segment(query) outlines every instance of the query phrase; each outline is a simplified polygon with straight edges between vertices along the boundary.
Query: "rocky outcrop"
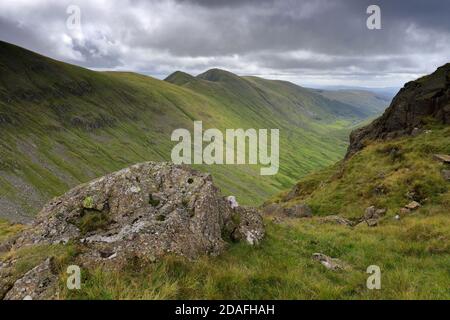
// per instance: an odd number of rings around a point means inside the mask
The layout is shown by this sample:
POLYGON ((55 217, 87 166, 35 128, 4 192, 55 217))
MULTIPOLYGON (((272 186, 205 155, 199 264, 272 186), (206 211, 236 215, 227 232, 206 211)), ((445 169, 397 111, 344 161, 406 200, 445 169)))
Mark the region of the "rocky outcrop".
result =
POLYGON ((441 123, 446 124, 450 124, 450 62, 438 69, 432 74, 406 84, 395 97, 389 107, 381 117, 377 119, 367 126, 353 131, 350 136, 350 145, 347 152, 347 157, 362 149, 369 142, 375 140, 386 140, 409 134, 416 134, 427 119, 432 118, 441 123))
MULTIPOLYGON (((148 162, 138 164, 77 187, 47 204, 39 214, 33 226, 20 234, 11 245, 13 251, 25 246, 41 244, 64 244, 70 242, 82 247, 80 259, 85 266, 98 265, 117 267, 126 262, 129 257, 136 257, 153 262, 168 253, 180 255, 193 259, 203 254, 218 255, 223 251, 228 241, 244 241, 252 245, 258 244, 264 236, 264 228, 262 218, 256 209, 232 205, 220 195, 209 174, 201 173, 186 167, 163 163, 148 162)), ((33 290, 34 296, 41 297, 44 293, 37 295, 34 289, 24 288, 23 283, 30 285, 29 281, 17 281, 9 292, 27 293, 33 290)), ((31 272, 51 275, 51 268, 44 265, 31 272)), ((11 293, 12 298, 21 298, 15 293, 11 293)))

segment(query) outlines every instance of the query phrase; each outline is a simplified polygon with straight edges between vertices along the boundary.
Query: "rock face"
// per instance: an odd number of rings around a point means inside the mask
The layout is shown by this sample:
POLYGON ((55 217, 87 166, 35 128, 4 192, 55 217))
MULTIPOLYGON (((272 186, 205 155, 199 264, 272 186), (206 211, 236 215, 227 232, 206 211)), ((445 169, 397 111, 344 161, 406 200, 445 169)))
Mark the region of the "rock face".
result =
MULTIPOLYGON (((15 249, 28 245, 65 243, 69 241, 77 243, 84 248, 80 261, 87 265, 100 263, 106 265, 118 266, 132 256, 152 261, 168 253, 194 258, 204 254, 219 255, 226 246, 227 240, 238 241, 245 241, 252 245, 256 244, 264 237, 264 228, 262 218, 256 209, 241 207, 232 208, 227 200, 221 197, 209 174, 201 173, 186 167, 163 163, 148 162, 135 165, 79 186, 47 204, 39 214, 33 226, 19 235, 10 246, 15 249)), ((30 292, 20 284, 24 281, 16 283, 10 292, 30 292)), ((32 272, 49 273, 50 268, 47 262, 47 267, 43 266, 32 272)), ((13 298, 23 298, 14 294, 13 298)))
POLYGON ((353 131, 350 136, 350 145, 347 152, 347 157, 362 149, 368 141, 375 140, 385 140, 413 133, 416 134, 422 125, 425 118, 432 118, 444 124, 450 124, 450 62, 438 69, 432 74, 414 81, 407 83, 396 96, 389 107, 381 117, 377 119, 367 126, 353 131))

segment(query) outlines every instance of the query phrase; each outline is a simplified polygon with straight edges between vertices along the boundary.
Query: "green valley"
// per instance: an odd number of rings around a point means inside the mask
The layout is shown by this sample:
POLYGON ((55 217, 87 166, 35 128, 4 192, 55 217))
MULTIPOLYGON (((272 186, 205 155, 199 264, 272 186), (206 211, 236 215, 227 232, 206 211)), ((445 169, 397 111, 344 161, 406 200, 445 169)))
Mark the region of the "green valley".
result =
POLYGON ((134 163, 151 160, 168 161, 175 142, 170 141, 171 132, 178 127, 192 130, 193 120, 202 120, 205 128, 256 128, 278 128, 280 132, 280 172, 275 176, 260 176, 258 165, 212 166, 196 166, 201 170, 210 172, 225 195, 234 194, 243 204, 260 204, 268 197, 293 185, 298 178, 314 170, 331 164, 342 158, 347 146, 347 137, 350 130, 369 116, 360 106, 329 99, 322 94, 287 82, 267 80, 255 77, 243 77, 218 69, 213 69, 195 77, 181 72, 176 72, 163 81, 151 77, 129 72, 97 72, 53 60, 4 42, 0 42, 0 210, 0 217, 27 222, 48 199, 63 193, 73 186, 134 163))

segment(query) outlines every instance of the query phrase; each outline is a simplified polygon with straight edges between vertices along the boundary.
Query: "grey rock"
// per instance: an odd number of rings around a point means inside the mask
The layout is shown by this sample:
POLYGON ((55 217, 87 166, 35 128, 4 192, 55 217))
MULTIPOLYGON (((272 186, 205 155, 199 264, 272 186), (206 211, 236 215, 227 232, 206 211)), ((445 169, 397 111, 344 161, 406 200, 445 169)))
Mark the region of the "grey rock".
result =
POLYGON ((350 220, 337 215, 329 215, 331 216, 327 216, 321 219, 322 222, 348 226, 354 226, 355 224, 354 222, 350 220))
POLYGON ((58 281, 58 275, 52 258, 48 258, 43 262, 29 271, 22 277, 16 281, 12 287, 5 296, 3 300, 22 300, 26 298, 29 299, 30 297, 34 300, 50 299, 55 298, 56 290, 56 285, 58 281))
POLYGON ((233 240, 238 241, 244 241, 251 245, 258 245, 264 236, 264 231, 262 218, 255 208, 245 207, 238 207, 237 209, 239 217, 239 222, 237 226, 232 233, 233 240))
POLYGON ((386 215, 387 211, 387 209, 383 208, 376 208, 375 206, 371 206, 366 209, 364 214, 359 220, 357 224, 362 222, 366 222, 366 224, 370 227, 374 227, 378 225, 379 221, 382 217, 386 215))
POLYGON ((441 172, 442 176, 444 179, 445 180, 450 181, 450 170, 443 169, 441 172))
POLYGON ((343 262, 339 259, 335 258, 332 258, 324 254, 320 253, 314 253, 313 256, 313 260, 320 262, 320 263, 328 269, 333 271, 344 270, 349 269, 348 265, 343 262))
POLYGON ((412 130, 411 135, 411 136, 415 136, 414 137, 419 135, 422 131, 422 130, 416 127, 412 130))
POLYGON ((262 210, 263 215, 279 215, 284 214, 284 210, 285 210, 281 205, 276 203, 272 203, 263 207, 262 210))
MULTIPOLYGON (((210 175, 193 170, 189 167, 163 163, 146 162, 134 165, 79 186, 52 200, 39 213, 33 226, 23 231, 15 240, 12 249, 16 250, 24 246, 32 245, 74 242, 83 247, 79 258, 86 267, 99 265, 112 267, 125 264, 129 257, 136 257, 147 261, 159 259, 168 253, 175 254, 194 259, 202 255, 218 255, 223 252, 227 245, 227 240, 244 241, 251 245, 257 245, 264 236, 264 224, 258 209, 242 207, 232 207, 228 201, 220 195, 220 191, 213 183, 210 175)), ((22 299, 27 295, 39 299, 44 295, 28 288, 19 280, 7 294, 7 298, 22 299), (18 297, 19 288, 25 288, 18 297)), ((41 274, 48 276, 45 266, 39 266, 30 271, 40 282, 41 274)), ((53 285, 53 279, 44 292, 50 292, 53 285)), ((10 286, 10 280, 4 287, 10 286)))
POLYGON ((412 211, 415 210, 416 210, 421 207, 421 204, 415 201, 410 202, 409 204, 405 205, 405 208, 412 211))
POLYGON ((229 204, 232 209, 239 207, 239 205, 237 201, 235 196, 229 196, 226 198, 229 204))
POLYGON ((436 160, 446 164, 450 164, 450 155, 440 154, 434 154, 434 157, 436 160))

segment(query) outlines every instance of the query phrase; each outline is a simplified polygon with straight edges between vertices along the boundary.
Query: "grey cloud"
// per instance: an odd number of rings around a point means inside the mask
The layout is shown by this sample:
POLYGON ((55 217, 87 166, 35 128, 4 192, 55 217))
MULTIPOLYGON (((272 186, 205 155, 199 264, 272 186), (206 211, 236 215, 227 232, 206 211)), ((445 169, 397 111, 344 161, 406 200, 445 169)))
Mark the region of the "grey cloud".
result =
POLYGON ((384 81, 389 86, 428 72, 449 60, 450 44, 450 2, 431 0, 392 1, 386 0, 375 1, 382 8, 382 30, 371 31, 366 28, 366 9, 374 0, 279 0, 229 0, 225 1, 203 0, 150 1, 136 0, 103 2, 103 6, 88 0, 77 1, 82 11, 82 28, 84 37, 80 38, 65 29, 66 8, 72 1, 53 1, 32 2, 21 4, 0 4, 0 39, 18 44, 52 57, 98 69, 126 69, 163 76, 178 69, 194 73, 213 67, 222 67, 241 74, 282 75, 300 83, 303 79, 326 75, 330 78, 336 77, 336 81, 359 81, 361 85, 384 81))

